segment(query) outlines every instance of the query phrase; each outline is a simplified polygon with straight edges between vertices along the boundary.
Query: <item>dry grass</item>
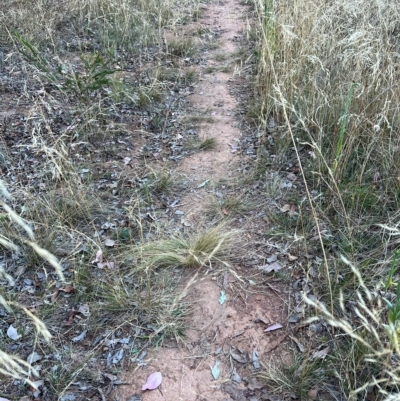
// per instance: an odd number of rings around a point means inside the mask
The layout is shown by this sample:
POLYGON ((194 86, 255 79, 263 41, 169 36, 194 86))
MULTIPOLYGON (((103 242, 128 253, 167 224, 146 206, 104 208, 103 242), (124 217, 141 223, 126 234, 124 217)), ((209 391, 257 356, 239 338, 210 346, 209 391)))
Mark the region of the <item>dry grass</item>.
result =
POLYGON ((225 261, 229 258, 229 254, 233 251, 234 245, 237 239, 238 231, 227 231, 225 225, 221 225, 201 233, 192 239, 174 238, 150 243, 140 248, 140 254, 143 266, 146 269, 150 267, 158 268, 162 267, 167 268, 194 268, 198 269, 203 267, 212 268, 213 264, 221 261, 225 261))
MULTIPOLYGON (((121 149, 136 149, 137 143, 128 143, 132 132, 121 116, 127 110, 149 116, 154 129, 165 128, 165 116, 153 111, 171 85, 192 85, 196 79, 193 71, 184 72, 176 66, 147 66, 148 61, 166 57, 170 50, 175 56, 186 57, 196 49, 193 39, 177 40, 172 49, 164 47, 164 28, 173 33, 198 15, 202 4, 192 1, 126 1, 12 1, 0 0, 0 68, 15 85, 11 87, 16 103, 6 106, 15 109, 26 137, 16 135, 11 143, 0 142, 0 167, 9 178, 11 169, 17 178, 2 185, 0 223, 1 267, 2 285, 0 299, 8 319, 2 319, 2 331, 12 322, 22 335, 23 352, 58 355, 57 359, 44 360, 38 376, 7 337, 1 338, 0 374, 21 380, 17 388, 4 378, 3 397, 11 387, 14 396, 26 395, 26 382, 43 379, 42 388, 48 398, 61 397, 73 382, 83 377, 100 387, 94 376, 98 369, 92 362, 103 358, 102 347, 113 336, 124 334, 132 338, 132 346, 145 348, 168 338, 181 339, 184 335, 186 314, 191 310, 184 297, 197 276, 193 275, 181 285, 186 276, 160 268, 153 272, 145 269, 138 259, 151 249, 153 239, 165 238, 166 228, 158 215, 161 197, 171 192, 177 183, 167 168, 152 170, 143 165, 135 166, 128 179, 124 173, 132 168, 121 161, 121 149), (94 337, 101 333, 99 343, 93 346, 71 339, 83 331, 94 337), (84 304, 91 313, 77 319, 67 313, 84 304), (19 290, 24 279, 28 282, 37 280, 28 293, 19 290), (103 254, 103 267, 93 261, 100 250, 103 254), (104 246, 105 237, 115 242, 113 247, 104 246), (17 104, 20 96, 25 99, 20 110, 17 104), (7 184, 13 197, 4 189, 7 184)), ((229 234, 209 234, 187 242, 184 259, 191 266, 209 265, 225 255, 229 234)), ((2 124, 5 139, 14 135, 13 124, 2 124)), ((0 80, 0 93, 10 89, 9 81, 0 80)))
POLYGON ((198 4, 190 0, 178 3, 173 0, 162 2, 155 0, 141 0, 133 2, 126 0, 103 1, 105 0, 85 1, 68 0, 61 2, 49 2, 42 0, 33 3, 26 1, 11 2, 7 0, 1 0, 0 5, 0 42, 10 42, 10 33, 14 30, 18 30, 31 41, 46 46, 57 52, 61 49, 66 48, 83 51, 88 50, 95 50, 97 46, 105 49, 121 47, 131 52, 137 52, 141 45, 160 42, 161 28, 170 28, 176 24, 181 24, 190 20, 193 13, 198 10, 198 4))
POLYGON ((305 397, 314 386, 327 390, 331 383, 335 383, 337 392, 347 399, 398 397, 399 375, 396 359, 398 345, 389 322, 388 307, 381 302, 382 284, 387 280, 398 243, 393 233, 377 228, 379 224, 397 229, 399 201, 399 162, 400 96, 398 63, 400 58, 399 35, 400 5, 387 0, 321 1, 254 1, 258 24, 252 35, 258 34, 260 46, 257 50, 259 68, 257 85, 264 133, 273 139, 272 151, 279 166, 286 165, 286 159, 295 160, 303 180, 308 205, 301 206, 314 219, 310 232, 318 241, 314 244, 299 237, 305 252, 318 254, 322 259, 318 272, 318 287, 313 290, 322 301, 310 302, 318 318, 336 328, 326 331, 324 342, 332 342, 331 354, 314 369, 307 353, 295 371, 283 368, 267 369, 265 377, 283 390, 305 397), (322 384, 318 378, 322 368, 324 372, 322 384), (345 255, 345 263, 338 255, 345 255), (346 260, 354 261, 356 268, 346 260), (301 386, 286 385, 295 382, 301 386))

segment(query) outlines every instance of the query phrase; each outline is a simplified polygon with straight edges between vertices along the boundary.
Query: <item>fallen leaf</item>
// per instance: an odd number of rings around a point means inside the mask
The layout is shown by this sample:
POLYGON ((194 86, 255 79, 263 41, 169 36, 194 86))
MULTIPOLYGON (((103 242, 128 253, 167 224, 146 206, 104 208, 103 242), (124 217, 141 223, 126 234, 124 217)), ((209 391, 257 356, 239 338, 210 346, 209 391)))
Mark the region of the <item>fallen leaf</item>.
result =
POLYGON ((225 291, 220 290, 222 291, 220 291, 220 296, 219 301, 220 305, 223 305, 224 304, 226 300, 226 296, 225 291))
POLYGON ((44 357, 35 352, 32 352, 27 358, 27 362, 30 364, 32 364, 42 359, 44 357))
POLYGON ((71 339, 72 342, 79 342, 83 340, 86 337, 87 331, 88 330, 84 330, 81 334, 71 339))
POLYGON ((74 310, 70 311, 67 322, 64 323, 65 326, 71 326, 73 324, 73 320, 77 312, 73 309, 74 310))
POLYGON ((288 212, 290 210, 290 206, 291 205, 287 204, 285 205, 281 208, 280 209, 281 212, 284 213, 288 212))
POLYGON ((130 163, 131 159, 130 157, 124 157, 123 161, 124 159, 124 164, 127 165, 130 163))
POLYGON ((7 331, 7 335, 10 339, 14 340, 18 340, 20 337, 20 335, 18 335, 17 329, 10 325, 7 331))
POLYGON ((104 243, 105 245, 105 246, 109 247, 113 247, 115 245, 115 241, 111 239, 106 239, 104 243))
POLYGON ((309 398, 309 399, 314 400, 316 400, 318 397, 318 389, 311 389, 307 394, 309 398))
POLYGON ((287 178, 291 181, 296 181, 297 177, 296 175, 292 173, 288 173, 287 176, 287 178))
POLYGON ((67 285, 66 287, 62 288, 61 288, 58 290, 66 293, 70 293, 75 291, 75 288, 71 285, 67 285))
POLYGON ((289 214, 291 216, 293 216, 295 213, 296 208, 295 205, 292 204, 290 207, 289 214))
POLYGON ((374 176, 373 177, 373 182, 375 183, 379 181, 381 176, 379 172, 375 172, 374 176))
POLYGON ((115 262, 106 262, 104 263, 99 263, 97 264, 98 268, 106 268, 104 267, 111 269, 117 269, 117 264, 116 266, 115 262))
POLYGON ((157 388, 162 382, 162 376, 161 372, 156 372, 149 375, 146 382, 142 387, 142 391, 149 390, 153 390, 157 388))
POLYGON ((222 208, 221 210, 224 215, 228 215, 229 213, 226 208, 222 208))
POLYGON ((229 274, 226 272, 225 272, 223 280, 223 284, 222 285, 225 290, 228 287, 229 283, 229 274))
POLYGON ((124 352, 124 349, 122 348, 115 354, 114 355, 112 359, 112 363, 114 364, 118 364, 121 360, 123 356, 124 352))
POLYGON ((278 262, 274 262, 270 264, 269 264, 259 267, 259 270, 261 270, 268 273, 273 272, 277 272, 282 269, 282 264, 281 266, 278 262))
POLYGON ((266 329, 265 328, 264 332, 268 332, 277 330, 283 328, 283 326, 281 324, 277 323, 275 324, 274 324, 270 326, 266 329))
POLYGON ((245 330, 241 330, 233 333, 230 337, 232 339, 236 337, 238 337, 244 334, 245 332, 246 334, 246 328, 245 330))
POLYGON ((206 180, 196 187, 198 188, 198 189, 203 187, 210 181, 208 179, 206 180))
POLYGON ((103 259, 103 253, 100 249, 96 254, 96 258, 90 263, 102 263, 103 259))
POLYGON ((230 354, 233 359, 238 362, 243 364, 249 362, 246 354, 244 355, 242 355, 238 353, 232 351, 230 354))
POLYGON ((220 370, 218 366, 219 366, 220 362, 217 360, 215 363, 214 367, 211 370, 212 375, 215 381, 216 380, 219 378, 220 374, 220 370))
POLYGON ((239 374, 237 373, 236 368, 234 368, 231 375, 231 380, 239 384, 242 380, 239 374))
POLYGON ((311 360, 316 359, 325 359, 325 358, 328 354, 330 352, 330 348, 329 346, 327 347, 322 349, 318 351, 314 351, 311 356, 310 358, 311 360))
POLYGON ((249 390, 253 391, 256 390, 260 390, 265 388, 265 384, 259 381, 255 378, 252 378, 249 382, 247 386, 249 390))
POLYGON ((302 313, 296 313, 298 314, 294 314, 289 317, 288 320, 289 323, 297 323, 302 317, 303 316, 302 313))
POLYGON ((291 340, 292 339, 295 342, 298 347, 300 351, 300 352, 304 353, 305 352, 305 348, 304 347, 299 341, 296 337, 292 336, 289 336, 291 340))
POLYGON ((57 288, 55 288, 53 293, 51 297, 51 302, 54 303, 58 295, 59 291, 57 288))
POLYGON ((90 316, 90 312, 89 307, 87 304, 84 304, 80 306, 79 305, 78 312, 82 314, 86 317, 90 316))
POLYGON ((269 319, 261 317, 255 319, 255 323, 257 323, 261 322, 265 324, 266 325, 268 325, 270 323, 269 319))
POLYGON ((61 397, 60 399, 59 397, 59 401, 74 401, 78 398, 71 392, 68 392, 64 393, 61 397))
POLYGON ((290 261, 294 261, 298 259, 298 258, 299 257, 295 256, 289 254, 288 259, 290 261))
POLYGON ((260 369, 260 364, 258 359, 259 353, 255 350, 253 350, 252 355, 252 361, 253 365, 256 370, 260 369))
POLYGON ((112 382, 116 381, 118 378, 118 376, 106 373, 103 372, 102 374, 112 382))

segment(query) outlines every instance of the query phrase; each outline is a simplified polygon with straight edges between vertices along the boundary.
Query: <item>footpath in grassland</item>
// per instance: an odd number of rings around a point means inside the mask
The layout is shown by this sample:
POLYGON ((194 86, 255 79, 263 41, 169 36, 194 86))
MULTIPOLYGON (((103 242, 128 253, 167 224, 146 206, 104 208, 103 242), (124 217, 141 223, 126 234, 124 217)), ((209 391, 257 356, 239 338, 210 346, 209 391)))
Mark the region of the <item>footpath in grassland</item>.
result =
MULTIPOLYGON (((261 360, 269 360, 286 337, 286 333, 273 334, 263 331, 268 327, 283 322, 286 311, 284 303, 276 294, 286 298, 277 287, 275 292, 263 284, 258 268, 241 266, 240 262, 218 274, 199 272, 193 284, 187 288, 187 300, 192 306, 192 311, 187 321, 187 330, 182 343, 167 342, 146 356, 146 367, 139 367, 133 364, 124 372, 122 381, 130 384, 120 386, 113 396, 121 401, 136 400, 150 401, 163 400, 183 400, 187 401, 204 400, 245 400, 268 395, 268 391, 253 375, 260 367, 261 360), (141 387, 149 374, 159 371, 163 374, 163 381, 159 390, 142 392, 141 387), (257 282, 261 285, 252 287, 257 282)), ((195 72, 201 77, 190 99, 192 109, 202 116, 198 134, 203 143, 209 140, 210 149, 196 153, 182 160, 176 168, 176 172, 183 173, 189 178, 190 188, 179 201, 177 212, 182 216, 181 223, 189 227, 195 227, 206 222, 210 199, 221 196, 215 188, 226 189, 223 183, 236 180, 242 156, 237 152, 241 139, 239 100, 233 95, 236 81, 242 80, 240 68, 235 62, 239 49, 238 44, 245 31, 245 6, 237 0, 212 1, 205 9, 196 26, 187 26, 183 34, 199 28, 205 32, 210 31, 219 36, 219 47, 197 56, 205 61, 195 72)), ((233 226, 243 229, 241 237, 242 252, 251 251, 250 239, 255 238, 261 223, 253 219, 239 218, 233 226)), ((229 204, 217 211, 224 217, 230 213, 229 204)), ((275 356, 284 357, 285 353, 281 350, 275 356)), ((239 191, 236 197, 242 197, 239 191)))

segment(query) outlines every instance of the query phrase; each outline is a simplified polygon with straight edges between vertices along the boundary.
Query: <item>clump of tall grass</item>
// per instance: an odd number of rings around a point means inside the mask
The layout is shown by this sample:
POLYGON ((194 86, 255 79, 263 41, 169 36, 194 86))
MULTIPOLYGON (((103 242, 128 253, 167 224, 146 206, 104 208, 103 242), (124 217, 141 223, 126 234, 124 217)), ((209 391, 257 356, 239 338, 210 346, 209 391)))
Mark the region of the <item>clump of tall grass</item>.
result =
MULTIPOLYGON (((354 399, 371 392, 379 398, 397 394, 400 383, 396 359, 397 347, 393 343, 393 328, 390 324, 390 306, 381 302, 382 284, 390 274, 392 255, 399 246, 392 233, 389 241, 379 229, 378 225, 397 227, 400 189, 400 161, 399 130, 400 94, 398 65, 400 60, 400 4, 387 0, 315 1, 307 0, 255 0, 254 4, 258 18, 259 36, 257 89, 261 105, 261 124, 267 134, 271 120, 278 127, 273 134, 275 160, 283 165, 290 151, 297 162, 305 186, 308 205, 302 209, 312 216, 318 246, 304 240, 304 248, 321 253, 323 260, 319 267, 317 295, 321 298, 319 302, 309 302, 334 330, 331 338, 335 353, 324 366, 326 384, 336 376, 336 384, 345 396, 354 399), (322 234, 328 229, 330 238, 322 234)), ((307 358, 303 359, 302 368, 307 367, 307 358)))
POLYGON ((158 268, 162 267, 183 268, 196 268, 207 267, 211 268, 214 262, 222 261, 224 263, 233 251, 238 238, 238 232, 234 230, 228 232, 222 224, 209 230, 200 233, 192 239, 186 239, 179 237, 174 237, 170 239, 150 242, 140 248, 140 253, 145 267, 151 267, 158 268))
POLYGON ((257 4, 263 27, 263 40, 259 65, 258 86, 263 103, 263 113, 265 121, 272 115, 281 120, 283 105, 287 111, 296 139, 306 142, 318 154, 313 166, 327 172, 321 157, 332 170, 335 180, 340 183, 351 182, 358 186, 371 185, 378 174, 381 190, 391 192, 399 189, 399 139, 396 133, 400 127, 399 112, 400 89, 398 83, 400 73, 397 68, 400 58, 400 49, 398 45, 400 34, 400 4, 387 0, 321 1, 317 3, 310 0, 300 1, 278 1, 266 0, 257 4))

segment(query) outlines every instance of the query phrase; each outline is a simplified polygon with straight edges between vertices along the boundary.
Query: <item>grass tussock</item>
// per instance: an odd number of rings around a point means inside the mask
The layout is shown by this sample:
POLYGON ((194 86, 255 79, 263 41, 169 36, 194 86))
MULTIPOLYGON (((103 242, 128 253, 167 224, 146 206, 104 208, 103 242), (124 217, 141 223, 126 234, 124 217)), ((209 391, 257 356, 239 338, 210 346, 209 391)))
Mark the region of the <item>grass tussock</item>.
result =
POLYGON ((153 267, 158 268, 162 267, 175 268, 194 268, 198 269, 204 267, 211 268, 214 262, 224 261, 225 263, 233 249, 238 233, 235 231, 227 231, 222 224, 212 229, 199 234, 195 238, 187 240, 178 237, 167 240, 149 243, 140 249, 144 267, 153 267))
POLYGON ((330 327, 325 334, 332 342, 331 353, 318 364, 318 374, 311 382, 301 378, 303 374, 314 375, 309 356, 304 357, 296 372, 296 383, 305 383, 299 388, 293 388, 293 372, 279 367, 274 370, 280 378, 283 371, 287 375, 283 381, 274 376, 268 368, 265 377, 286 391, 305 397, 316 386, 349 399, 399 397, 398 350, 396 303, 398 278, 396 253, 398 248, 397 234, 399 199, 399 128, 400 96, 398 64, 399 60, 400 6, 388 0, 322 1, 276 1, 253 1, 258 21, 251 34, 259 40, 255 53, 258 60, 257 85, 260 121, 269 143, 264 157, 274 167, 282 168, 294 163, 305 186, 304 193, 298 195, 299 213, 290 220, 304 252, 320 255, 322 261, 318 267, 318 286, 312 290, 320 301, 307 301, 319 321, 330 327), (316 383, 322 368, 323 382, 316 383), (394 286, 387 285, 388 277, 393 278, 394 286), (305 215, 312 216, 303 225, 305 215))

